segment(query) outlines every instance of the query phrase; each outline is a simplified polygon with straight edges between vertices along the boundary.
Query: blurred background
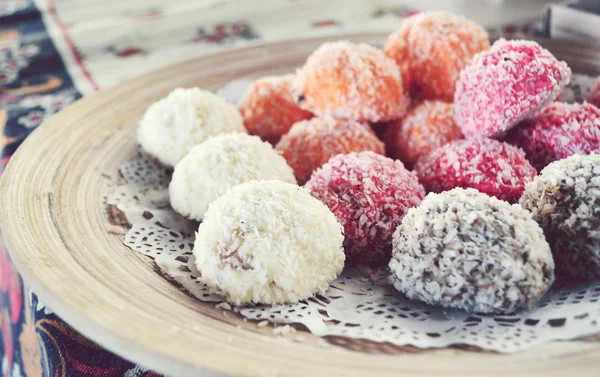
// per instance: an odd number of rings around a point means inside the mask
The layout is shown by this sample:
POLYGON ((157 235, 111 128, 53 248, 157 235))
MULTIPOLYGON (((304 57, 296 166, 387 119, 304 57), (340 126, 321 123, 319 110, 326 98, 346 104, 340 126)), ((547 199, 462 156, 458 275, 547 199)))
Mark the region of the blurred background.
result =
MULTIPOLYGON (((486 27, 492 35, 541 35, 546 6, 558 2, 543 0, 266 0, 237 1, 219 0, 172 0, 168 2, 156 0, 37 0, 0 0, 0 43, 9 51, 1 56, 0 60, 10 59, 11 51, 20 46, 30 49, 15 54, 30 54, 49 41, 60 55, 77 87, 84 93, 111 86, 125 79, 179 61, 222 49, 269 41, 363 32, 389 32, 397 28, 403 18, 423 10, 449 10, 469 17, 486 27)), ((5 80, 0 72, 0 83, 7 84, 5 80)), ((22 59, 36 59, 22 55, 22 59)), ((7 76, 14 77, 14 71, 7 76)), ((600 4, 598 0, 590 1, 600 4)))

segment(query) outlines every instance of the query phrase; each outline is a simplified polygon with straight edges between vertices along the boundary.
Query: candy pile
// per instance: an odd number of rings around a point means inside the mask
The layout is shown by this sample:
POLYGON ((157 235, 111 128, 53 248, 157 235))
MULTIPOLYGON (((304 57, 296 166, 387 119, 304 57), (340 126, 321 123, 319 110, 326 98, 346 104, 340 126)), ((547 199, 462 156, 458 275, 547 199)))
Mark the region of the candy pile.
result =
POLYGON ((445 12, 428 12, 411 17, 386 40, 384 51, 368 45, 342 41, 322 44, 295 74, 259 78, 250 86, 239 104, 239 112, 216 95, 197 89, 178 89, 148 109, 137 132, 141 149, 175 170, 168 191, 173 209, 185 217, 201 221, 193 250, 202 283, 234 304, 293 303, 324 291, 346 266, 359 265, 359 269, 389 267, 391 283, 405 296, 433 304, 483 313, 509 313, 540 300, 557 278, 600 278, 600 156, 600 108, 600 81, 584 105, 555 102, 570 79, 571 69, 535 42, 498 40, 491 47, 485 30, 469 19, 445 12))

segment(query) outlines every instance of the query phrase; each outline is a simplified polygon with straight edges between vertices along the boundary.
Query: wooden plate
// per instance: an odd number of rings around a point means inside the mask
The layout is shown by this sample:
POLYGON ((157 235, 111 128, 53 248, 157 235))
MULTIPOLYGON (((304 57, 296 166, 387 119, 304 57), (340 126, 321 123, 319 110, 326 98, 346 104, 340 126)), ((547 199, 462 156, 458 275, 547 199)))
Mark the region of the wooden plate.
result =
MULTIPOLYGON (((478 376, 491 374, 514 376, 595 375, 600 368, 600 338, 552 343, 510 356, 459 348, 426 350, 338 338, 320 339, 303 332, 304 341, 288 337, 274 336, 270 328, 261 328, 205 303, 196 301, 155 272, 152 262, 122 246, 121 236, 110 232, 111 223, 101 202, 108 186, 117 182, 117 170, 121 164, 135 157, 135 130, 138 120, 148 106, 177 86, 197 86, 213 90, 235 78, 260 76, 292 72, 325 39, 311 39, 258 46, 200 58, 149 74, 79 101, 46 122, 26 140, 10 162, 0 185, 0 223, 13 260, 25 281, 51 309, 83 334, 125 358, 173 376, 239 375, 248 376, 393 376, 404 375, 427 376, 478 376)), ((541 41, 559 57, 567 61, 576 72, 600 74, 600 49, 555 42, 541 41)), ((381 44, 384 35, 348 36, 352 40, 381 44)))

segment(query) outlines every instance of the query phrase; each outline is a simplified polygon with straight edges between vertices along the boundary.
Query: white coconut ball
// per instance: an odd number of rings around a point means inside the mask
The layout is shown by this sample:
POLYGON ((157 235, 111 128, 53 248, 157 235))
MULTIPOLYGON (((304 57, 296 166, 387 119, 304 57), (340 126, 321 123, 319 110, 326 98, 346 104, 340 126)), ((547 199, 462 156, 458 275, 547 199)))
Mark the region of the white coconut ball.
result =
POLYGON ((342 229, 332 212, 322 203, 311 196, 307 190, 296 185, 277 181, 254 181, 237 186, 214 202, 207 211, 204 222, 200 225, 193 250, 197 267, 201 274, 200 279, 214 292, 224 295, 229 302, 238 305, 250 303, 275 304, 294 303, 325 291, 342 270, 345 260, 342 229))
POLYGON ((270 144, 262 141, 259 137, 240 133, 233 133, 216 136, 193 148, 175 167, 171 182, 169 186, 169 196, 172 208, 177 212, 191 219, 202 220, 209 205, 236 185, 254 180, 279 180, 295 184, 296 180, 293 171, 284 158, 278 154, 270 144))
POLYGON ((216 94, 196 88, 177 88, 166 97, 152 104, 147 110, 139 124, 137 132, 137 139, 143 150, 156 158, 166 166, 173 167, 195 146, 214 136, 225 133, 237 132, 246 133, 241 115, 235 107, 216 94))

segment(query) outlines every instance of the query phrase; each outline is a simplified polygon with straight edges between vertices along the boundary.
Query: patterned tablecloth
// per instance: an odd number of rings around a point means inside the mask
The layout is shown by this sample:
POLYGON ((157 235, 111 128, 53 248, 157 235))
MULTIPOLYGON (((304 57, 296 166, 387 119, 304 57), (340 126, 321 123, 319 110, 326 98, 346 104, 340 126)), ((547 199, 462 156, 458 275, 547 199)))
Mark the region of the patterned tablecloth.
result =
MULTIPOLYGON (((327 1, 273 0, 258 2, 227 1, 143 0, 129 1, 107 0, 37 0, 0 0, 0 146, 1 150, 0 174, 19 145, 42 121, 84 95, 116 84, 128 78, 180 61, 222 49, 265 41, 368 31, 388 32, 397 28, 402 19, 416 12, 396 1, 365 1, 347 0, 327 1)), ((0 250, 1 290, 0 294, 1 372, 3 377, 149 376, 160 376, 111 354, 79 334, 46 308, 34 293, 29 292, 11 265, 6 250, 0 250)), ((529 24, 517 27, 508 25, 500 29, 490 30, 492 34, 532 33, 529 24)))

